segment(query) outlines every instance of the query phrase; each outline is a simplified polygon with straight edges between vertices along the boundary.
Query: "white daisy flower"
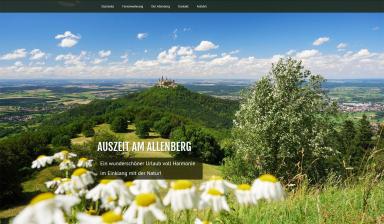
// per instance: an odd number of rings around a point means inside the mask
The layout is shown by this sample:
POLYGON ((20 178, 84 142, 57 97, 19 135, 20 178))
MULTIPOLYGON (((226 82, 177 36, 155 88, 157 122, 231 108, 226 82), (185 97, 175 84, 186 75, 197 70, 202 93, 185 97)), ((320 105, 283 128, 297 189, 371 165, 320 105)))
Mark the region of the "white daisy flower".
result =
POLYGON ((130 194, 123 181, 118 179, 114 180, 110 179, 102 179, 97 186, 96 186, 87 193, 86 196, 87 199, 92 199, 93 201, 102 200, 103 204, 103 207, 111 209, 118 206, 123 207, 130 204, 134 196, 130 194))
POLYGON ((37 159, 32 162, 32 164, 31 168, 36 168, 38 169, 44 167, 48 164, 52 164, 52 163, 54 159, 53 157, 44 155, 41 155, 37 157, 37 159))
POLYGON ((51 189, 57 187, 60 183, 62 178, 58 177, 56 177, 50 181, 45 182, 46 187, 49 189, 51 189))
POLYGON ((268 201, 280 201, 284 199, 285 192, 284 191, 282 186, 276 177, 272 175, 268 174, 264 174, 255 180, 252 186, 252 191, 257 200, 264 199, 268 201))
POLYGON ((194 222, 194 224, 212 224, 212 222, 208 221, 203 221, 198 218, 196 218, 194 222))
POLYGON ((226 193, 230 190, 236 189, 237 186, 223 179, 222 177, 218 176, 212 176, 209 180, 205 182, 200 185, 200 190, 202 191, 206 191, 212 188, 219 190, 221 192, 226 193))
POLYGON ((191 181, 185 180, 178 180, 171 183, 171 187, 167 194, 163 200, 164 205, 168 205, 171 204, 171 207, 174 212, 176 212, 187 209, 191 209, 195 207, 196 203, 196 190, 191 181))
POLYGON ((79 159, 77 165, 77 167, 89 168, 93 166, 92 165, 93 160, 83 157, 79 159))
POLYGON ((75 164, 72 161, 68 159, 64 159, 59 165, 59 169, 62 170, 68 170, 76 168, 75 164))
POLYGON ((73 187, 73 185, 71 181, 71 179, 67 178, 62 178, 58 184, 57 188, 54 193, 57 194, 63 194, 76 195, 76 191, 73 187))
POLYGON ((79 189, 77 190, 84 189, 89 185, 94 183, 94 180, 92 176, 96 174, 84 168, 77 168, 72 174, 71 179, 74 189, 79 189))
POLYGON ((59 152, 54 154, 53 157, 58 160, 63 160, 72 158, 77 156, 76 154, 72 153, 67 150, 63 150, 59 152))
POLYGON ((140 193, 138 192, 137 191, 137 190, 135 186, 135 183, 132 181, 126 181, 125 183, 125 187, 127 190, 128 195, 133 198, 136 197, 134 196, 140 193))
POLYGON ((159 200, 154 193, 141 193, 136 196, 134 201, 127 210, 124 214, 124 218, 138 224, 148 224, 153 223, 154 220, 165 221, 167 217, 164 213, 160 208, 161 204, 159 200))
POLYGON ((71 211, 71 207, 80 202, 79 198, 72 196, 67 196, 55 195, 49 192, 40 194, 32 199, 29 205, 17 215, 14 219, 12 223, 15 224, 40 224, 44 223, 55 224, 62 224, 67 223, 65 219, 65 214, 69 215, 71 211))
POLYGON ((135 180, 133 181, 134 185, 132 188, 133 191, 139 193, 144 193, 153 192, 158 193, 161 188, 164 189, 168 188, 167 187, 167 184, 165 180, 145 180, 139 179, 141 180, 135 180))
POLYGON ((109 211, 99 216, 94 216, 87 214, 83 213, 79 213, 77 216, 77 218, 79 222, 79 224, 127 224, 132 223, 125 220, 121 214, 115 211, 109 211))
POLYGON ((235 195, 237 200, 239 204, 244 205, 256 204, 257 202, 257 200, 255 196, 252 191, 252 187, 248 184, 240 184, 235 191, 235 195))
POLYGON ((223 192, 219 191, 218 189, 212 188, 202 193, 200 202, 199 204, 199 208, 202 209, 209 207, 210 208, 214 211, 212 212, 219 212, 223 210, 228 211, 230 210, 223 192))

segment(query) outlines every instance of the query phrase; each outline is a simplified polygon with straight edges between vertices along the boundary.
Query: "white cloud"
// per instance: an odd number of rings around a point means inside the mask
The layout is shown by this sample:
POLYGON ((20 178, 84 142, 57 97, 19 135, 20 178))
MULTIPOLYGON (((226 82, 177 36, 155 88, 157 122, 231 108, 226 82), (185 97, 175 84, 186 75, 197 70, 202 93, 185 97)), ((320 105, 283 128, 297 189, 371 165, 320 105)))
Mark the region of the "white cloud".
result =
POLYGON ((315 46, 319 46, 329 41, 331 39, 328 37, 320 37, 314 41, 313 44, 315 46))
POLYGON ((47 54, 39 49, 34 49, 28 54, 30 54, 30 58, 28 59, 33 60, 39 60, 45 57, 46 55, 47 54))
POLYGON ((345 43, 342 42, 337 45, 337 49, 343 49, 347 48, 348 45, 345 43))
POLYGON ((371 54, 368 49, 363 49, 359 50, 356 54, 354 54, 355 57, 360 58, 367 57, 371 56, 371 54))
POLYGON ((111 50, 102 50, 98 52, 99 57, 101 58, 105 58, 110 56, 111 54, 111 50))
POLYGON ((148 33, 138 33, 136 37, 138 38, 136 39, 142 40, 148 37, 148 33))
POLYGON ((85 51, 81 51, 79 55, 75 55, 70 53, 68 54, 61 54, 57 56, 56 55, 55 61, 62 61, 65 65, 69 65, 84 66, 85 64, 84 60, 86 59, 87 52, 85 51))
MULTIPOLYGON (((271 63, 275 63, 279 58, 288 56, 287 53, 276 54, 266 57, 255 57, 257 56, 244 57, 227 53, 197 55, 192 46, 173 46, 166 50, 159 52, 157 57, 128 61, 128 54, 121 55, 116 61, 111 61, 105 64, 106 58, 100 58, 98 54, 89 54, 85 51, 76 54, 72 53, 56 55, 53 60, 42 64, 37 60, 24 65, 21 61, 10 65, 0 65, 0 77, 4 78, 17 76, 25 78, 38 77, 43 77, 50 78, 54 77, 67 78, 106 78, 110 77, 117 78, 156 78, 161 74, 168 74, 177 79, 182 78, 257 78, 267 73, 271 67, 271 63)), ((310 70, 314 73, 323 75, 327 78, 364 78, 373 77, 384 78, 384 52, 373 52, 365 48, 355 51, 346 51, 343 53, 322 53, 314 49, 300 50, 291 53, 292 57, 302 60, 305 68, 310 70)))
POLYGON ((12 60, 24 58, 26 57, 27 53, 26 49, 22 48, 23 49, 17 49, 12 52, 5 54, 4 55, 0 57, 0 60, 12 60))
POLYGON ((14 64, 14 66, 19 67, 23 66, 23 63, 20 61, 16 61, 14 64))
POLYGON ((198 58, 203 59, 210 59, 214 58, 218 56, 217 54, 206 54, 202 55, 198 58))
POLYGON ((172 33, 172 39, 174 39, 174 40, 178 38, 178 29, 176 28, 172 33))
POLYGON ((74 46, 78 43, 81 38, 80 35, 76 35, 74 34, 70 31, 66 31, 62 34, 59 34, 55 36, 55 39, 61 40, 60 41, 58 45, 59 46, 65 48, 70 48, 74 46))
POLYGON ((126 53, 121 56, 120 57, 122 60, 123 58, 123 63, 128 63, 129 60, 128 53, 126 53))
POLYGON ((208 41, 205 40, 201 41, 199 45, 195 47, 195 49, 193 50, 200 51, 207 51, 209 50, 218 48, 219 46, 209 41, 208 41))
POLYGON ((190 47, 183 47, 183 46, 179 48, 177 52, 178 55, 183 56, 188 56, 193 55, 193 49, 190 47))
POLYGON ((299 51, 296 55, 297 58, 302 59, 306 59, 319 55, 320 53, 319 51, 314 49, 309 49, 311 50, 304 50, 300 52, 299 51))
POLYGON ((296 50, 292 49, 290 49, 290 50, 286 52, 286 55, 290 56, 294 54, 295 52, 296 54, 296 50))

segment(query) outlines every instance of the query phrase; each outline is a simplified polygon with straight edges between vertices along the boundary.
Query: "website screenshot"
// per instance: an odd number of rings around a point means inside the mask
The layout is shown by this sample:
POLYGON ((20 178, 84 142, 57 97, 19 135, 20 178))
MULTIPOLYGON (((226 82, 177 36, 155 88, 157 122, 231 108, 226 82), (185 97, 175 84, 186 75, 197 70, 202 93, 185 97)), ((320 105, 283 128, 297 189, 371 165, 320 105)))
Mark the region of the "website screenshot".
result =
POLYGON ((384 223, 384 0, 340 0, 119 0, 0 0, 0 224, 166 224, 331 223, 384 223))

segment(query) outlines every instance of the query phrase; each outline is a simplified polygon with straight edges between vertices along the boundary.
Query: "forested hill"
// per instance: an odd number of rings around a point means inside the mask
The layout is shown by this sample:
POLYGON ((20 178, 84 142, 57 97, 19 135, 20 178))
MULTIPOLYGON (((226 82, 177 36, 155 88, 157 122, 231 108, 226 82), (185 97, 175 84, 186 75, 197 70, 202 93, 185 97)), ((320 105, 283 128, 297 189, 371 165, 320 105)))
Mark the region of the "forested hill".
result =
POLYGON ((182 86, 174 88, 168 88, 153 87, 142 92, 128 95, 114 100, 96 100, 86 105, 82 105, 61 113, 54 114, 39 125, 15 135, 0 139, 0 170, 7 170, 6 178, 0 178, 0 193, 0 201, 10 199, 20 193, 20 183, 34 171, 30 169, 30 164, 38 155, 49 154, 59 146, 71 147, 71 138, 77 137, 81 133, 86 136, 93 132, 93 126, 107 122, 113 127, 116 123, 126 129, 128 121, 133 122, 138 126, 150 128, 157 131, 162 135, 169 136, 171 131, 183 125, 192 125, 214 133, 215 137, 219 138, 229 132, 235 112, 240 104, 236 101, 221 99, 193 92, 182 86))
POLYGON ((194 92, 191 91, 184 87, 179 85, 177 88, 167 88, 153 87, 137 94, 134 94, 119 100, 117 102, 131 106, 152 108, 181 116, 197 122, 201 123, 205 126, 212 128, 230 128, 232 125, 233 116, 238 107, 238 102, 233 100, 222 99, 194 92))

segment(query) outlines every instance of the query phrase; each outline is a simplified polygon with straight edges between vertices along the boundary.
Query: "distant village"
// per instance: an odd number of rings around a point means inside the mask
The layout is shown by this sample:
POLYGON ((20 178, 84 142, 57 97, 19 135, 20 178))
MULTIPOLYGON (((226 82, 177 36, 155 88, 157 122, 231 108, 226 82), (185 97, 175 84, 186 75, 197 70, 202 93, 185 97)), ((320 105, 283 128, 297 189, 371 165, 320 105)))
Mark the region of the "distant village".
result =
POLYGON ((342 112, 373 112, 384 111, 384 104, 378 103, 374 103, 368 102, 370 103, 343 103, 339 104, 339 107, 342 112))

